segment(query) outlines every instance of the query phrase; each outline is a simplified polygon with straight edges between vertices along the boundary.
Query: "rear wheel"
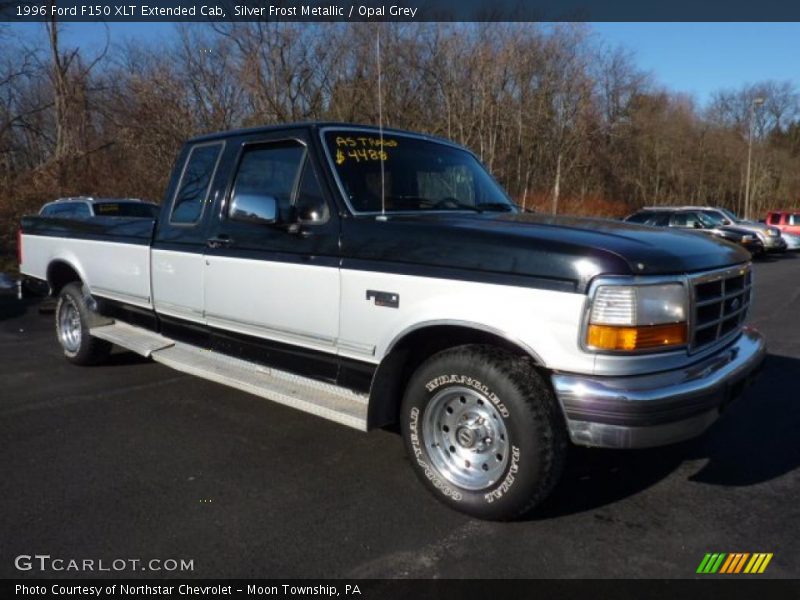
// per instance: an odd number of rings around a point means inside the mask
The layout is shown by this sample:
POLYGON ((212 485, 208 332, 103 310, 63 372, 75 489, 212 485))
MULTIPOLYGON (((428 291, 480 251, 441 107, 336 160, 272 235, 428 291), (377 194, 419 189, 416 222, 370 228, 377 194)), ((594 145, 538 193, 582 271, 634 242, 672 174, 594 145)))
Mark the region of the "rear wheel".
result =
POLYGON ((88 305, 88 296, 80 283, 69 283, 61 290, 55 312, 56 331, 59 342, 67 359, 76 364, 83 365, 98 364, 108 357, 112 348, 112 343, 90 336, 89 327, 97 320, 97 316, 91 311, 88 305))
POLYGON ((558 480, 562 470, 567 446, 565 429, 552 393, 528 359, 490 346, 469 345, 450 349, 434 355, 417 370, 409 382, 402 405, 401 423, 406 447, 418 476, 437 498, 460 511, 480 518, 505 520, 517 518, 530 511, 548 495, 558 480))

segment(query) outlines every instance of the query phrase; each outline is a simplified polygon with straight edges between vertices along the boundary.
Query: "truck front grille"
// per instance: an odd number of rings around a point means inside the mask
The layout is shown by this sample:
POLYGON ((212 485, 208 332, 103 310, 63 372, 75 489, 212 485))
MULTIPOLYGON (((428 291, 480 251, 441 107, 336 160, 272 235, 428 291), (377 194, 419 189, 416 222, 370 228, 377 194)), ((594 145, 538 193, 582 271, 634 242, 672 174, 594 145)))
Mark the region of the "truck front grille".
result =
POLYGON ((751 270, 749 265, 732 269, 704 274, 690 279, 692 296, 691 347, 693 351, 701 350, 731 336, 739 331, 746 318, 751 298, 751 270))

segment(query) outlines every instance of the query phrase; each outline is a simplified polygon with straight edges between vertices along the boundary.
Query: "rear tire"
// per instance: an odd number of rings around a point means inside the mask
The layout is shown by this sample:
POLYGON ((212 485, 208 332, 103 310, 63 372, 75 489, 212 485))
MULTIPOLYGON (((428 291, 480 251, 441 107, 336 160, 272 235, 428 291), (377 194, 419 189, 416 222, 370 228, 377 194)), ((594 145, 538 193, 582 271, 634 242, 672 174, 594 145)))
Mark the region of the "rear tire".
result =
POLYGON ((427 488, 440 500, 452 508, 481 519, 510 520, 523 516, 543 501, 555 486, 562 472, 567 448, 566 430, 552 392, 528 359, 491 346, 469 345, 449 349, 434 355, 419 367, 410 380, 401 406, 401 427, 407 451, 416 472, 427 488))
POLYGON ((55 320, 57 337, 65 356, 70 362, 80 365, 88 365, 99 364, 108 358, 112 349, 112 343, 90 336, 89 331, 91 326, 97 321, 98 317, 87 305, 89 297, 80 283, 74 282, 64 286, 59 295, 55 311, 55 320))

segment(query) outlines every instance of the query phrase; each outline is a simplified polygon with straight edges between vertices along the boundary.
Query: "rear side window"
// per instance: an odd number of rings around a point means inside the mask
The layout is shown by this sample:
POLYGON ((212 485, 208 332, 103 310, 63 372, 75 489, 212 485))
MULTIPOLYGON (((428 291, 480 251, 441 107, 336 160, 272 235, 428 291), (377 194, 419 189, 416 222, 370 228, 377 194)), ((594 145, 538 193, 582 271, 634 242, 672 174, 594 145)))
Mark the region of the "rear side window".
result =
POLYGON ((198 223, 201 218, 218 160, 222 145, 218 144, 195 146, 191 151, 188 157, 173 204, 170 220, 172 224, 192 225, 198 223))
POLYGON ((233 195, 270 196, 276 198, 280 216, 285 219, 289 213, 292 200, 292 194, 297 184, 300 170, 305 154, 305 147, 295 142, 282 142, 268 145, 247 147, 242 155, 235 181, 233 195))
POLYGON ((669 226, 670 214, 662 212, 660 213, 653 213, 648 220, 647 224, 651 226, 665 227, 669 226))
POLYGON ((670 220, 670 225, 677 227, 694 227, 694 224, 698 221, 697 214, 690 212, 675 212, 670 220))
POLYGON ((780 223, 780 214, 778 213, 772 213, 774 214, 770 214, 768 220, 768 224, 777 225, 780 223))

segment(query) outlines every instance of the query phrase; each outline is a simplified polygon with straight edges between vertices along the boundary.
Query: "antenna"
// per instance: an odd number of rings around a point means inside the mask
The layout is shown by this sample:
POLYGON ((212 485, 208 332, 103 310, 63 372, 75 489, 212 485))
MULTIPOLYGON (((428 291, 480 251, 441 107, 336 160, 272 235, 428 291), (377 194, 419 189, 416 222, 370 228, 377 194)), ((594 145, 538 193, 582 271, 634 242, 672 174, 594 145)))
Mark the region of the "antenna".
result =
POLYGON ((376 45, 376 51, 378 95, 379 129, 380 147, 379 151, 381 178, 381 216, 385 219, 385 177, 384 152, 383 124, 382 111, 381 56, 380 31, 380 23, 377 24, 376 45))

